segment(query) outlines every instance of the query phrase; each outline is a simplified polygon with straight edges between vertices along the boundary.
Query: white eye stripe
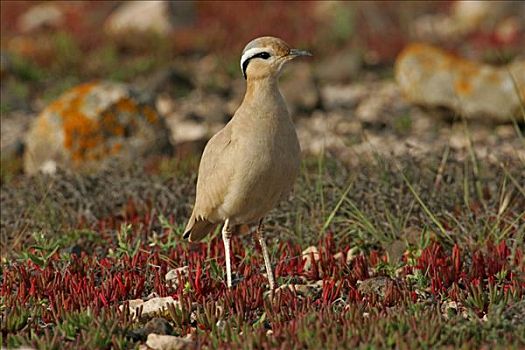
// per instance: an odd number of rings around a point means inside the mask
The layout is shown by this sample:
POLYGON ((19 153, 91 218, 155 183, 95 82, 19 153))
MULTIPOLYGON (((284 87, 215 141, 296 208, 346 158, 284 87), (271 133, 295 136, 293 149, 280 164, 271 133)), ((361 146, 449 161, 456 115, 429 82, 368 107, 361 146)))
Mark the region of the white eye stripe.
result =
POLYGON ((246 60, 255 55, 262 52, 268 52, 268 50, 263 48, 252 48, 247 50, 246 50, 241 57, 240 64, 241 70, 243 69, 243 65, 246 60))

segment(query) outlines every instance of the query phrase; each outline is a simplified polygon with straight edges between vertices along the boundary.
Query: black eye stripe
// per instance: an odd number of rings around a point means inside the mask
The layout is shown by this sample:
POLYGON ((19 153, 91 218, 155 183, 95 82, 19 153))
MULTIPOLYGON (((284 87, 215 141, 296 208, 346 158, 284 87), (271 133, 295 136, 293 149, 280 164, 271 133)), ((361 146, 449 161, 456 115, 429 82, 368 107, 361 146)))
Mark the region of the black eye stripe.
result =
POLYGON ((260 53, 259 53, 251 57, 252 58, 257 58, 268 59, 270 56, 271 55, 267 52, 262 52, 260 53))
POLYGON ((271 55, 267 52, 260 52, 250 57, 243 62, 243 67, 242 65, 243 70, 243 74, 246 80, 246 70, 249 63, 251 59, 257 58, 268 59, 271 55))

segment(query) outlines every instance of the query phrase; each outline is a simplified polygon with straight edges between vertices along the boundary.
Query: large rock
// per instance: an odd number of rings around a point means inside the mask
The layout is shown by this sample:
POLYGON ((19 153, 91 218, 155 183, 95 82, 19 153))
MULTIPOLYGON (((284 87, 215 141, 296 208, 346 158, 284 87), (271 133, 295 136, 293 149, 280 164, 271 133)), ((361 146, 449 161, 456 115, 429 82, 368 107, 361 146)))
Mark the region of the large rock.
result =
POLYGON ((26 136, 24 166, 26 173, 32 174, 40 170, 53 173, 57 166, 79 171, 89 171, 98 169, 109 160, 115 158, 125 161, 132 161, 141 156, 163 152, 170 149, 169 132, 163 119, 159 116, 149 98, 138 94, 124 84, 109 82, 93 82, 78 86, 66 92, 42 111, 40 115, 34 120, 26 136))
POLYGON ((517 115, 520 107, 520 99, 525 100, 525 61, 517 61, 505 67, 495 67, 464 59, 448 53, 438 48, 423 44, 412 44, 403 50, 398 57, 395 66, 395 75, 398 83, 405 97, 411 102, 427 106, 442 106, 447 107, 470 119, 479 118, 489 116, 499 121, 508 121, 512 115, 517 115))

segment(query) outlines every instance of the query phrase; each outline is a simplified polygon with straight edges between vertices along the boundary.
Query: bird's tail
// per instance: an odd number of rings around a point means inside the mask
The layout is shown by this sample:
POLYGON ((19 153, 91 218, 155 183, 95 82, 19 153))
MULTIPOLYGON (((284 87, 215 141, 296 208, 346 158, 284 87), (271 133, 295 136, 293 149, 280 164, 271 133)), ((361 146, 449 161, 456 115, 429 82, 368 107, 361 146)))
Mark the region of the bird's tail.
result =
POLYGON ((192 214, 192 216, 189 221, 184 234, 182 238, 187 239, 191 242, 195 242, 201 240, 206 236, 215 230, 217 224, 212 223, 204 219, 196 220, 192 214))

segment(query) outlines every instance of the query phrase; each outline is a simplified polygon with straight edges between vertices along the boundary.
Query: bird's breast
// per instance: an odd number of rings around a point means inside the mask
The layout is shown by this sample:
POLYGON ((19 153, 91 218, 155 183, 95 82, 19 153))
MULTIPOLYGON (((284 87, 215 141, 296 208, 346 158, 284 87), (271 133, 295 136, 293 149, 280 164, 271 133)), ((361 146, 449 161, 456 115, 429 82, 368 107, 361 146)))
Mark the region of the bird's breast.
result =
POLYGON ((237 132, 245 132, 236 144, 237 150, 231 164, 234 166, 233 176, 228 193, 220 209, 222 216, 228 217, 235 223, 248 223, 256 221, 261 218, 276 205, 279 200, 291 190, 299 172, 300 164, 300 150, 294 126, 286 114, 286 119, 274 121, 259 120, 252 129, 237 130, 237 132))

